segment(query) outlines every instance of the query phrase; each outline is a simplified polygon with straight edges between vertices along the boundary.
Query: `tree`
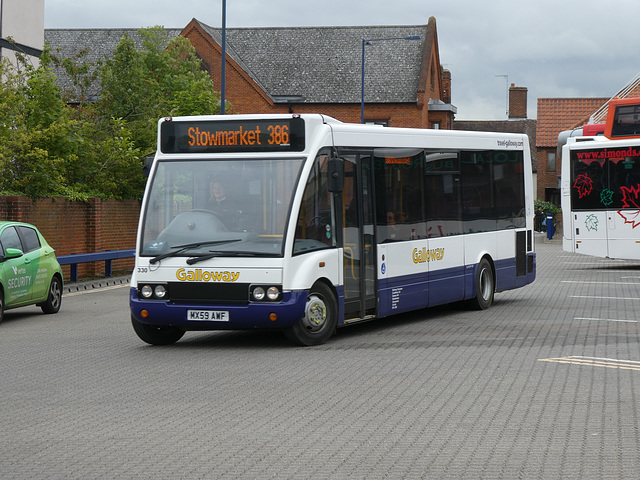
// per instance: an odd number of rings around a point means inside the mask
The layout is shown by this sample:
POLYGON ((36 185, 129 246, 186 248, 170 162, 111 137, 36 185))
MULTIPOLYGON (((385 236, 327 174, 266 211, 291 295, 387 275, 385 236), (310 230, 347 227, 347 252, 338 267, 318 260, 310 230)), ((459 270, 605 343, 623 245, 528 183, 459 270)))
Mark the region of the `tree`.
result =
POLYGON ((80 172, 85 174, 84 181, 89 189, 106 189, 117 198, 141 197, 145 181, 142 172, 144 157, 155 151, 158 119, 167 116, 219 113, 219 96, 214 90, 210 77, 201 67, 201 63, 188 39, 178 36, 167 43, 166 32, 161 27, 139 30, 143 48, 137 49, 134 40, 126 36, 121 40, 112 57, 97 67, 101 88, 99 100, 94 104, 85 104, 79 113, 87 116, 95 129, 94 136, 96 148, 89 148, 86 153, 86 163, 80 172))
POLYGON ((188 39, 180 36, 173 38, 168 45, 164 30, 158 27, 138 31, 142 39, 142 49, 137 51, 133 39, 124 37, 117 48, 113 57, 105 62, 100 75, 102 87, 101 97, 96 105, 98 113, 102 121, 108 121, 112 118, 122 118, 130 129, 136 147, 146 152, 155 150, 158 118, 167 116, 208 114, 219 113, 219 95, 214 92, 210 77, 201 67, 201 63, 188 39))
POLYGON ((34 197, 59 193, 63 175, 63 159, 73 148, 69 143, 72 133, 74 123, 68 114, 68 108, 62 100, 60 90, 55 83, 55 78, 51 70, 46 50, 41 57, 40 67, 36 68, 27 62, 24 56, 17 56, 18 65, 13 65, 4 58, 0 66, 0 74, 3 79, 0 89, 0 162, 3 173, 0 182, 2 190, 34 197))
POLYGON ((86 51, 71 59, 57 57, 46 45, 37 69, 21 59, 20 69, 4 61, 0 66, 0 74, 4 80, 0 87, 0 164, 4 173, 0 181, 0 191, 34 197, 61 195, 73 199, 83 199, 93 196, 105 198, 141 198, 145 183, 142 171, 144 158, 155 150, 158 118, 168 116, 219 113, 219 98, 207 73, 201 69, 201 63, 189 41, 184 36, 168 40, 162 27, 140 30, 141 48, 137 48, 134 40, 126 36, 120 41, 112 58, 94 64, 85 61, 86 51), (53 73, 53 65, 62 66, 71 82, 62 90, 53 73), (77 101, 75 108, 67 104, 69 100, 77 101), (87 102, 89 97, 97 97, 96 102, 87 102))

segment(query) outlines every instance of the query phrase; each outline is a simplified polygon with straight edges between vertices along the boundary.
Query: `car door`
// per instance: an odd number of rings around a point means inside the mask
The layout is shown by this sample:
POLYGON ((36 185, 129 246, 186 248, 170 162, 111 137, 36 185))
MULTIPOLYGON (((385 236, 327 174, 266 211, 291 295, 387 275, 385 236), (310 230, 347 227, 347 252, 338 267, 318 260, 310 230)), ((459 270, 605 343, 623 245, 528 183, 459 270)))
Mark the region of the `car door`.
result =
MULTIPOLYGON (((38 233, 34 228, 20 225, 16 227, 22 243, 25 260, 25 267, 30 278, 31 291, 30 298, 35 302, 45 299, 48 293, 49 283, 52 273, 49 268, 47 259, 48 255, 43 250, 38 233)), ((50 248, 50 255, 53 255, 53 250, 50 248)))
POLYGON ((4 229, 0 235, 0 243, 2 247, 3 260, 1 265, 0 276, 3 285, 5 296, 5 306, 10 307, 27 303, 30 301, 32 294, 32 287, 34 274, 30 258, 23 254, 14 258, 7 258, 7 249, 16 249, 23 252, 23 248, 21 240, 15 226, 9 226, 4 229))

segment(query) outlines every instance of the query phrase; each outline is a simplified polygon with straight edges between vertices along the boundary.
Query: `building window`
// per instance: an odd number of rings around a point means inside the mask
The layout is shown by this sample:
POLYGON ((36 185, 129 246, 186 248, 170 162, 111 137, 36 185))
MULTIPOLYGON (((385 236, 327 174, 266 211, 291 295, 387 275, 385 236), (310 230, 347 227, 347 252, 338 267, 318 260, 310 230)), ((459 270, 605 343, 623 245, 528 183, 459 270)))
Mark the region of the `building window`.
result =
POLYGON ((556 154, 554 153, 548 153, 547 156, 547 171, 550 172, 555 172, 556 170, 556 154))
POLYGON ((545 201, 552 203, 559 206, 561 204, 560 189, 558 188, 554 188, 546 187, 545 190, 545 201))

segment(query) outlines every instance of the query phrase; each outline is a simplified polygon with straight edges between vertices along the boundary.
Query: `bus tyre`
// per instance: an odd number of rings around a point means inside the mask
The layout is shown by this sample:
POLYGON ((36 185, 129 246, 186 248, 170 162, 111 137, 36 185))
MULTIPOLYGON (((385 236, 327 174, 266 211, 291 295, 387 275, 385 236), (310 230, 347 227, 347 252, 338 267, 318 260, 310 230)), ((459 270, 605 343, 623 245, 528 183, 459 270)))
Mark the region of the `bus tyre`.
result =
POLYGON ((40 305, 42 311, 46 314, 52 314, 56 313, 60 310, 62 299, 62 283, 60 278, 57 275, 52 278, 49 289, 47 298, 45 302, 40 305))
POLYGON ((493 301, 495 288, 495 284, 493 270, 491 264, 486 258, 482 258, 479 262, 476 277, 476 298, 469 300, 470 304, 474 309, 481 310, 489 308, 493 301))
POLYGON ((131 315, 132 327, 141 340, 152 345, 169 345, 174 343, 181 339, 185 332, 184 331, 174 327, 164 327, 145 324, 138 321, 131 315))
POLYGON ((304 316, 299 322, 285 331, 286 335, 291 341, 300 345, 307 346, 319 345, 325 343, 334 333, 337 326, 338 314, 337 301, 333 292, 330 287, 323 283, 317 283, 310 289, 306 304, 304 316))

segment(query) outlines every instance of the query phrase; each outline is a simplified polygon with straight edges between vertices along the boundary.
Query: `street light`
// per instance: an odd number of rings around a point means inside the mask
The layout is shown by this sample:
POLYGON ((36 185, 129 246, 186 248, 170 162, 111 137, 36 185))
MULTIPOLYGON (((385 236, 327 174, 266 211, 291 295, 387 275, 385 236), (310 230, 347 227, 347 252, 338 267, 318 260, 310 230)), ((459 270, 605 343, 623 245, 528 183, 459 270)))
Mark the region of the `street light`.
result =
POLYGON ((222 59, 221 66, 221 90, 220 94, 221 104, 221 109, 220 114, 223 115, 225 114, 225 86, 226 64, 226 0, 222 0, 222 36, 221 55, 222 59))
POLYGON ((374 42, 379 41, 402 40, 419 40, 421 37, 418 35, 413 35, 411 36, 370 39, 369 40, 365 39, 362 40, 362 56, 361 97, 361 123, 364 124, 364 108, 365 86, 365 46, 370 45, 374 42))

